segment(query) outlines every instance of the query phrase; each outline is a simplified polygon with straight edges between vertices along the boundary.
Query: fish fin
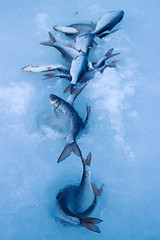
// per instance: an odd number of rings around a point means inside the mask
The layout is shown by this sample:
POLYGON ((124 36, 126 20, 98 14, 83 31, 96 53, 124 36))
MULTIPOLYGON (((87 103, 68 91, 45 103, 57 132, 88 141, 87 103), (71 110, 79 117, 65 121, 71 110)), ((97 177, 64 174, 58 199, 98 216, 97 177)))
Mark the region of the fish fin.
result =
POLYGON ((72 150, 72 144, 66 144, 66 145, 63 150, 57 161, 57 163, 58 163, 64 160, 71 154, 72 150))
POLYGON ((82 159, 82 162, 84 166, 86 165, 90 166, 91 160, 91 152, 90 152, 87 157, 87 159, 82 159))
POLYGON ((92 182, 91 185, 95 195, 98 196, 100 196, 103 190, 103 186, 98 190, 94 184, 92 182))
POLYGON ((113 48, 112 48, 104 55, 106 56, 106 60, 110 58, 120 54, 121 53, 116 53, 112 54, 113 50, 113 48))
POLYGON ((100 233, 100 230, 95 224, 91 223, 81 223, 80 225, 94 232, 100 233))
POLYGON ((88 83, 85 84, 80 84, 81 87, 78 87, 77 85, 73 87, 72 92, 73 97, 74 95, 72 105, 73 103, 77 97, 83 90, 86 86, 87 84, 88 83))
POLYGON ((119 30, 120 29, 115 29, 117 30, 102 32, 104 33, 102 33, 97 36, 101 39, 106 36, 111 34, 119 30))
POLYGON ((86 125, 88 121, 91 110, 91 107, 89 106, 86 107, 87 114, 86 118, 84 122, 84 125, 86 125))
POLYGON ((44 74, 46 75, 42 75, 46 77, 41 80, 46 80, 50 78, 52 78, 56 75, 54 74, 44 74))
POLYGON ((75 140, 72 144, 72 151, 77 155, 80 157, 81 157, 82 160, 82 155, 81 151, 76 141, 75 140))
POLYGON ((41 42, 42 45, 53 46, 53 45, 56 41, 56 40, 53 35, 49 32, 48 32, 50 40, 47 42, 41 42))
POLYGON ((62 192, 58 193, 58 194, 56 198, 57 199, 61 198, 62 194, 62 192))
POLYGON ((66 145, 63 150, 57 161, 57 163, 58 163, 66 159, 71 153, 73 151, 74 153, 82 158, 82 154, 80 149, 77 144, 75 140, 74 142, 66 144, 66 145))
POLYGON ((86 223, 99 223, 104 221, 98 218, 87 217, 83 217, 79 219, 81 219, 81 222, 86 223))
POLYGON ((64 93, 71 91, 69 92, 72 93, 73 89, 75 85, 76 84, 69 84, 65 89, 63 92, 64 93))

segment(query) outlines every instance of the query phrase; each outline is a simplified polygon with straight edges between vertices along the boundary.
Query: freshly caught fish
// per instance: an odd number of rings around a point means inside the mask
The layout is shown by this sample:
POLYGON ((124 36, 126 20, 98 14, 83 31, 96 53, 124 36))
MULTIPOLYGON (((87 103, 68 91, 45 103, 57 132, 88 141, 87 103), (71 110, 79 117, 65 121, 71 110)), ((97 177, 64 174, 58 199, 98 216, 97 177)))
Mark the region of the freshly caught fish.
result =
POLYGON ((80 31, 79 31, 73 27, 63 26, 54 26, 53 29, 57 31, 59 31, 66 34, 70 35, 71 33, 71 35, 74 34, 80 33, 80 31))
POLYGON ((61 44, 56 42, 56 40, 53 35, 49 32, 49 34, 50 40, 47 42, 42 42, 41 44, 43 45, 50 46, 54 47, 60 51, 64 57, 71 61, 79 54, 79 51, 71 47, 65 46, 61 44))
POLYGON ((78 224, 87 228, 90 230, 97 232, 100 232, 99 228, 94 223, 98 223, 102 221, 102 220, 95 218, 89 218, 85 216, 87 216, 92 212, 97 204, 97 197, 101 195, 103 188, 102 186, 98 191, 96 188, 91 182, 90 164, 91 160, 91 153, 89 153, 86 160, 82 159, 83 167, 83 173, 80 185, 78 186, 70 185, 60 191, 57 196, 58 203, 60 208, 63 212, 65 215, 65 219, 67 220, 62 220, 68 222, 75 224, 78 224))
POLYGON ((72 78, 71 84, 75 85, 85 71, 86 71, 87 67, 87 57, 85 53, 84 52, 80 52, 73 60, 71 64, 70 73, 70 74, 72 78))
POLYGON ((69 72, 69 69, 66 67, 62 65, 52 65, 36 66, 29 65, 24 67, 23 66, 22 71, 27 72, 35 72, 33 73, 41 72, 56 71, 54 70, 65 72, 69 72))
POLYGON ((79 23, 73 24, 66 26, 54 26, 53 29, 60 32, 64 33, 69 36, 73 36, 77 35, 81 33, 93 31, 95 29, 95 25, 92 21, 91 23, 79 23))
POLYGON ((121 21, 124 15, 124 11, 112 11, 107 13, 98 21, 94 31, 91 33, 98 35, 104 32, 105 31, 110 30, 117 24, 121 21))
POLYGON ((62 161, 70 155, 72 151, 77 155, 81 157, 82 159, 82 155, 81 151, 76 142, 76 138, 81 129, 83 129, 87 123, 90 112, 90 107, 87 107, 87 115, 85 121, 83 122, 78 113, 69 103, 59 97, 55 95, 51 94, 50 96, 50 100, 55 112, 59 118, 65 119, 63 120, 65 121, 67 128, 66 137, 67 143, 61 154, 58 159, 58 163, 62 161))
POLYGON ((113 50, 113 48, 109 50, 98 62, 94 64, 94 68, 97 69, 101 68, 105 63, 106 60, 112 57, 121 54, 119 53, 112 54, 113 50))

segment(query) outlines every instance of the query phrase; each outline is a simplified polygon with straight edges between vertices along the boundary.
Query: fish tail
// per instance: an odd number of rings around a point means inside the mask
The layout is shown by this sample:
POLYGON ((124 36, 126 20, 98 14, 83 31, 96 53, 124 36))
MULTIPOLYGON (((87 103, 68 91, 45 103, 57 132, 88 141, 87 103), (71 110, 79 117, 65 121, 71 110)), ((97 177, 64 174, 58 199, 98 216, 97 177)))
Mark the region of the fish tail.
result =
POLYGON ((97 224, 103 221, 103 220, 96 218, 86 217, 82 217, 84 218, 80 218, 80 225, 94 232, 100 233, 100 229, 94 224, 97 224))
POLYGON ((112 57, 120 54, 121 53, 116 53, 112 54, 113 50, 113 48, 112 48, 105 54, 106 58, 107 59, 108 59, 112 57))
POLYGON ((98 34, 98 37, 101 39, 108 35, 109 35, 119 30, 120 29, 115 29, 117 30, 103 32, 103 33, 98 34))
POLYGON ((53 45, 56 41, 56 40, 53 35, 49 32, 48 31, 50 40, 47 42, 41 42, 42 45, 50 46, 54 46, 53 45))
POLYGON ((73 152, 77 155, 82 159, 82 154, 80 149, 77 143, 75 142, 77 141, 75 141, 71 143, 67 143, 58 159, 57 162, 58 163, 66 159, 71 153, 72 152, 73 152))
POLYGON ((95 185, 92 183, 91 182, 92 188, 93 190, 95 195, 98 196, 100 196, 103 190, 103 184, 100 189, 97 189, 95 185))
POLYGON ((90 166, 91 162, 91 152, 90 152, 87 157, 86 159, 82 159, 83 166, 87 165, 90 166))
POLYGON ((73 89, 75 85, 76 84, 70 84, 65 88, 64 93, 66 93, 70 91, 71 94, 73 90, 73 89))
POLYGON ((76 85, 75 87, 74 85, 72 92, 69 96, 67 100, 67 102, 71 104, 72 106, 74 102, 78 95, 82 92, 85 87, 86 87, 87 83, 85 84, 80 84, 80 87, 76 85))

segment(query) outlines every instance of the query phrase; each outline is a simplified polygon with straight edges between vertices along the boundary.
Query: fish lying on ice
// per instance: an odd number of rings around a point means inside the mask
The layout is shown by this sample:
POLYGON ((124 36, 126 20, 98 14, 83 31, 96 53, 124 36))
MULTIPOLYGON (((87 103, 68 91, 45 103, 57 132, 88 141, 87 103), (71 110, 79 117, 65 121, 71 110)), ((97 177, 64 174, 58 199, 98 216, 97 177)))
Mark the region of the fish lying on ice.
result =
POLYGON ((109 31, 117 24, 121 21, 124 15, 124 11, 122 10, 120 11, 112 11, 107 13, 101 18, 100 19, 97 23, 95 29, 92 33, 96 35, 98 35, 105 32, 105 31, 109 30, 109 31))
POLYGON ((49 32, 49 34, 50 40, 47 42, 42 42, 41 44, 43 45, 50 46, 54 47, 59 50, 64 57, 71 61, 79 54, 79 51, 71 47, 66 46, 61 44, 57 42, 53 35, 49 32))
POLYGON ((51 65, 37 66, 29 65, 24 67, 23 66, 22 71, 27 72, 31 72, 36 73, 41 72, 56 71, 56 70, 62 72, 69 72, 69 69, 66 67, 62 65, 51 65))
POLYGON ((77 50, 80 50, 84 52, 88 55, 89 51, 89 49, 95 44, 94 38, 97 36, 101 38, 102 38, 118 30, 116 30, 109 32, 109 30, 110 30, 123 18, 124 12, 122 11, 114 11, 106 14, 98 21, 96 26, 94 30, 90 32, 84 33, 77 36, 75 42, 75 46, 77 50))
POLYGON ((102 220, 97 218, 95 218, 85 217, 87 216, 93 211, 97 204, 97 198, 101 195, 103 188, 102 186, 98 191, 96 188, 92 183, 91 180, 90 166, 91 158, 91 154, 90 152, 85 161, 82 157, 83 169, 83 173, 80 184, 79 186, 70 185, 64 188, 58 193, 57 198, 58 203, 61 210, 64 215, 65 219, 61 219, 61 222, 68 222, 88 228, 88 229, 99 233, 100 231, 98 227, 94 224, 97 223, 102 222, 102 220))
POLYGON ((80 149, 77 144, 76 139, 77 135, 79 134, 80 130, 84 128, 88 120, 88 119, 90 112, 90 107, 87 107, 87 115, 85 121, 83 122, 81 117, 79 116, 78 112, 74 109, 72 105, 71 105, 67 102, 59 97, 55 95, 51 94, 50 97, 51 104, 53 107, 55 112, 59 118, 63 118, 64 119, 66 123, 67 129, 66 137, 67 143, 61 154, 58 159, 58 163, 62 161, 70 155, 72 151, 77 155, 81 157, 82 159, 82 154, 80 149))
POLYGON ((81 33, 93 31, 95 29, 95 25, 92 21, 91 23, 77 23, 66 26, 54 26, 53 29, 60 32, 64 33, 69 36, 77 35, 81 33))

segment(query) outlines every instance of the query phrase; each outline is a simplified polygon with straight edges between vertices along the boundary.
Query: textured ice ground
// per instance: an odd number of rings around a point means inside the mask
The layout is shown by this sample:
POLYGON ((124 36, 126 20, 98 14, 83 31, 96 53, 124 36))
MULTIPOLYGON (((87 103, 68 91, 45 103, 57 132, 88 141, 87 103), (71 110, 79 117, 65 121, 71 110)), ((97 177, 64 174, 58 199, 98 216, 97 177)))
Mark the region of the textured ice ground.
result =
MULTIPOLYGON (((159 191, 160 187, 160 155, 159 142, 160 130, 159 123, 160 115, 159 111, 160 107, 159 59, 160 45, 159 47, 160 4, 158 0, 150 1, 141 0, 129 1, 125 0, 117 1, 92 0, 82 1, 70 1, 66 2, 61 0, 32 1, 28 0, 17 1, 0 0, 0 20, 1 32, 0 43, 1 49, 0 74, 1 78, 0 93, 0 207, 0 240, 25 240, 32 239, 36 240, 67 239, 110 239, 156 240, 160 238, 160 195, 159 191), (65 140, 56 135, 46 135, 37 127, 37 122, 42 112, 51 110, 48 96, 51 92, 65 98, 61 91, 69 84, 60 79, 42 81, 42 74, 33 74, 20 72, 22 67, 29 64, 38 65, 42 64, 65 63, 58 51, 54 49, 42 46, 38 43, 48 39, 47 31, 52 31, 52 26, 58 24, 67 24, 82 21, 96 21, 108 10, 125 10, 124 20, 119 24, 121 30, 109 37, 99 42, 97 48, 92 51, 94 59, 101 56, 112 47, 122 53, 118 57, 120 61, 115 69, 106 69, 103 75, 97 74, 76 101, 75 106, 82 117, 84 117, 86 104, 90 105, 92 109, 91 117, 87 129, 77 141, 85 156, 90 150, 92 154, 92 178, 98 187, 104 182, 104 191, 97 207, 91 216, 102 218, 104 222, 100 224, 101 234, 96 234, 83 228, 67 227, 58 224, 54 219, 56 215, 55 197, 60 188, 71 183, 76 183, 80 180, 82 168, 79 159, 72 154, 70 158, 58 165, 56 161, 64 146, 65 140)), ((67 38, 55 31, 57 40, 67 43, 67 38)))

